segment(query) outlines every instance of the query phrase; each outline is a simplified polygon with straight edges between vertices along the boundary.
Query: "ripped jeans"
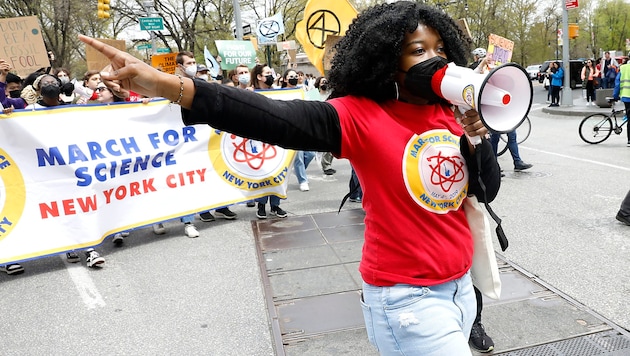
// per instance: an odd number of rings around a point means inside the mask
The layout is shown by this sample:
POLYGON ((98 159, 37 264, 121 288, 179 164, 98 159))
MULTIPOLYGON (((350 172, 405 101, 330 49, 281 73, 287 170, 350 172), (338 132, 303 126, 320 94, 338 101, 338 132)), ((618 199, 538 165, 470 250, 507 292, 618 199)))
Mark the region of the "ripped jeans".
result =
POLYGON ((379 287, 363 283, 363 293, 361 303, 369 342, 376 347, 381 355, 421 355, 425 356, 462 355, 472 355, 467 342, 476 313, 476 300, 469 271, 462 277, 453 281, 430 287, 422 287, 400 284, 390 287, 379 287))

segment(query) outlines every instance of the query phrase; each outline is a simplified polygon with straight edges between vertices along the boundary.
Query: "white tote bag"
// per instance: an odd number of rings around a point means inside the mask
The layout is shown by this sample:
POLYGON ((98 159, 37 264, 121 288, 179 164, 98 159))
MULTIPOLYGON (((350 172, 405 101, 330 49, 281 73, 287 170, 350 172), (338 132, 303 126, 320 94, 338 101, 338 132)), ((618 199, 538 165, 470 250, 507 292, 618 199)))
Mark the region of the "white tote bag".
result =
POLYGON ((474 252, 471 273, 473 284, 486 296, 493 299, 499 299, 501 292, 501 282, 499 272, 492 240, 491 231, 488 219, 475 196, 469 196, 464 201, 464 209, 473 238, 474 242, 474 252))

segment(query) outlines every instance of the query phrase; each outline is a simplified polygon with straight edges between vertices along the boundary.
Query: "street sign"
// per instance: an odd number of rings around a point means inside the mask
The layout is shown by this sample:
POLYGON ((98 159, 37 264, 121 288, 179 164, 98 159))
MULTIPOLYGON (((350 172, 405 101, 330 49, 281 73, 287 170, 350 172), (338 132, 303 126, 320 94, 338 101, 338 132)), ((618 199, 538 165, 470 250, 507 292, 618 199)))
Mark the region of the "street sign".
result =
POLYGON ((171 53, 171 52, 170 48, 157 48, 157 53, 171 53))
POLYGON ((150 44, 142 44, 135 47, 139 50, 143 50, 152 49, 152 45, 150 44))
MULTIPOLYGON (((251 26, 250 24, 245 24, 247 25, 242 26, 243 32, 243 36, 251 35, 252 31, 251 26)), ((236 38, 236 29, 233 29, 233 33, 235 38, 236 38)))
POLYGON ((578 8, 578 0, 565 0, 565 4, 567 10, 568 9, 578 8))
POLYGON ((148 31, 160 31, 164 30, 163 18, 159 17, 145 17, 143 18, 139 18, 140 28, 141 30, 148 31))

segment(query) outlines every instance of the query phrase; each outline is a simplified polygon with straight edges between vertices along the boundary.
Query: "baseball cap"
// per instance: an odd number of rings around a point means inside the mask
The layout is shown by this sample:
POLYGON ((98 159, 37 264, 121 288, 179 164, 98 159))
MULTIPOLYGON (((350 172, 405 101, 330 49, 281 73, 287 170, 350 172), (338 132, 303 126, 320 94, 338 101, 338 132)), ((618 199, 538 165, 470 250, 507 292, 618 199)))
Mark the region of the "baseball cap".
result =
POLYGON ((197 72, 209 71, 209 70, 206 66, 202 64, 198 64, 197 67, 197 72))

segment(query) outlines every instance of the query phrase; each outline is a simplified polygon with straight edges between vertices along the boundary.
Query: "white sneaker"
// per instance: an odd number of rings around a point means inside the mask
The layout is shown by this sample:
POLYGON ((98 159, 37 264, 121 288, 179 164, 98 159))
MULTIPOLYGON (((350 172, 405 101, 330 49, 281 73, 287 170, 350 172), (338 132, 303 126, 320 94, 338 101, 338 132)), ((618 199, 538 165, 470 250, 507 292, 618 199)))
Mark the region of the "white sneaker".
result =
POLYGON ((304 182, 306 183, 300 183, 299 187, 300 191, 309 191, 309 187, 308 183, 304 182))
POLYGON ((200 234, 199 233, 195 226, 192 224, 185 224, 185 233, 188 237, 193 238, 199 237, 200 234))
POLYGON ((105 262, 104 258, 100 256, 97 252, 92 249, 90 249, 86 251, 87 260, 86 258, 87 266, 90 267, 97 267, 104 263, 105 262))
POLYGON ((166 231, 164 225, 161 223, 157 223, 159 224, 155 224, 152 226, 154 234, 159 235, 165 234, 166 231))

